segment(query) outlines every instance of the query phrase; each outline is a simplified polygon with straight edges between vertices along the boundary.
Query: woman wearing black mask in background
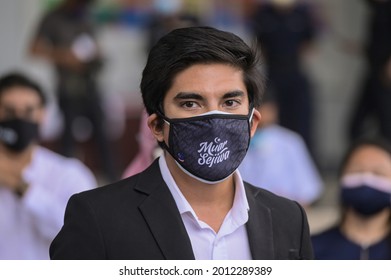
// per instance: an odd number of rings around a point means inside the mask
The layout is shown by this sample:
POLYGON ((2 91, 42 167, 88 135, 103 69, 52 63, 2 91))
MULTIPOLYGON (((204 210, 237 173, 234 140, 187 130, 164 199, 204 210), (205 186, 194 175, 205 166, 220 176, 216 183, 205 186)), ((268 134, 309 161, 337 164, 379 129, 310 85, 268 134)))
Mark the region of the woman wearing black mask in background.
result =
POLYGON ((350 148, 342 162, 340 176, 340 197, 343 211, 340 223, 336 226, 312 237, 315 259, 391 259, 391 144, 381 139, 361 139, 350 148))

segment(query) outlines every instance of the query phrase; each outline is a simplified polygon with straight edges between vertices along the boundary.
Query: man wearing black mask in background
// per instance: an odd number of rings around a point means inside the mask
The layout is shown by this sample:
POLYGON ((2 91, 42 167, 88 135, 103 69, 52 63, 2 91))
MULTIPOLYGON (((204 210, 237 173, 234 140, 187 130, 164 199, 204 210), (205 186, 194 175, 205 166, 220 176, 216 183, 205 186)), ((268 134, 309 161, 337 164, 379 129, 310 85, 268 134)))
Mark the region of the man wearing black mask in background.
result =
POLYGON ((11 73, 0 78, 0 237, 0 259, 49 259, 48 250, 49 244, 61 226, 66 202, 73 193, 92 188, 96 186, 96 181, 90 170, 76 159, 68 159, 38 145, 39 129, 44 119, 45 113, 46 98, 38 85, 19 73, 11 73))

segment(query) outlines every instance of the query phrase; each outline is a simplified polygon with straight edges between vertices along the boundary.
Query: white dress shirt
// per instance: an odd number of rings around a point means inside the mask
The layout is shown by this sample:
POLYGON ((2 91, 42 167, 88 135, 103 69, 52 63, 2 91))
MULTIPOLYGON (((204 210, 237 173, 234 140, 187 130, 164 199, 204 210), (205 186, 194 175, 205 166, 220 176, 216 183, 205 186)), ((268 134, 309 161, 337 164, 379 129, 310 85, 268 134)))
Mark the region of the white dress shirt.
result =
POLYGON ((201 260, 207 260, 216 259, 218 260, 233 259, 247 260, 252 258, 249 245, 246 227, 245 225, 248 220, 248 214, 249 208, 242 179, 238 171, 234 172, 235 184, 235 191, 234 202, 232 208, 227 214, 220 229, 217 233, 208 225, 199 219, 191 206, 181 192, 174 180, 168 168, 164 155, 159 158, 159 164, 162 175, 174 198, 180 213, 191 242, 193 251, 196 259, 201 260))
POLYGON ((77 159, 66 158, 42 147, 37 147, 33 154, 32 161, 28 167, 23 171, 23 176, 24 180, 29 186, 24 196, 20 198, 9 189, 0 185, 0 259, 49 259, 49 247, 51 242, 62 226, 66 204, 72 194, 96 187, 97 185, 95 178, 91 171, 77 159))

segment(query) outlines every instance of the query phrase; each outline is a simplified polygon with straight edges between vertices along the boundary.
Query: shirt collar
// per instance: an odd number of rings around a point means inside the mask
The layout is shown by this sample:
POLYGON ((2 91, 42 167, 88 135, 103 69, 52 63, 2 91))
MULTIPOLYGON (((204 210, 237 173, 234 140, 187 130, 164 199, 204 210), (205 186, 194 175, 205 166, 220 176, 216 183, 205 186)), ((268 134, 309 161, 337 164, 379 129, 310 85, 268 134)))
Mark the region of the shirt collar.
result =
MULTIPOLYGON (((235 184, 235 193, 233 205, 230 211, 233 219, 237 225, 240 225, 246 223, 248 219, 249 206, 246 195, 242 178, 238 169, 233 173, 235 184)), ((184 196, 175 182, 169 170, 166 161, 164 153, 159 159, 159 165, 162 175, 163 179, 167 185, 175 201, 179 211, 181 215, 187 212, 191 213, 194 217, 198 220, 197 216, 193 209, 184 196)))

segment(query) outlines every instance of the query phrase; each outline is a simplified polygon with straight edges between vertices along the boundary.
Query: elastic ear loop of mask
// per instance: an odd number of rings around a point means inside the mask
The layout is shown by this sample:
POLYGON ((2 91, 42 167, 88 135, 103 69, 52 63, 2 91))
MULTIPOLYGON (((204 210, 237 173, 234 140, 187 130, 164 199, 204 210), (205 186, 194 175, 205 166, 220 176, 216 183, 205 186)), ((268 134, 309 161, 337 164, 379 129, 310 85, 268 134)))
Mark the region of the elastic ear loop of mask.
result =
POLYGON ((251 124, 255 109, 256 108, 252 107, 251 112, 249 116, 249 120, 250 124, 251 124))

